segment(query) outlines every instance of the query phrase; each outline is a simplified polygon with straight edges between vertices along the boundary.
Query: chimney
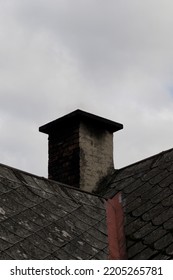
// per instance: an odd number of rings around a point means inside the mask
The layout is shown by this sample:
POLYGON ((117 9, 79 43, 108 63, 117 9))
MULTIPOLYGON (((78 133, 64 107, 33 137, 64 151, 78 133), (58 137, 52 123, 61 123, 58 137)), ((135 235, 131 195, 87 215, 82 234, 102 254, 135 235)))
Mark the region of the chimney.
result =
POLYGON ((77 110, 73 112, 40 127, 39 131, 49 135, 48 140, 49 163, 48 164, 48 178, 62 183, 67 184, 80 189, 91 192, 96 190, 98 185, 103 181, 105 177, 111 173, 114 169, 113 158, 113 133, 123 128, 123 125, 80 110, 77 110))

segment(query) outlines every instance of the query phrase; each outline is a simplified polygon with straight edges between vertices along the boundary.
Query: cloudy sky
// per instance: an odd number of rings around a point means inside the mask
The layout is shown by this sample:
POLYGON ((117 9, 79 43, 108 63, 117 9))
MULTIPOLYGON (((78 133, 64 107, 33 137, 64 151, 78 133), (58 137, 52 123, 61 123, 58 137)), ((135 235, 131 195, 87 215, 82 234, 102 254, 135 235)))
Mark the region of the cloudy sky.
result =
POLYGON ((47 136, 38 132, 38 127, 78 108, 124 124, 124 130, 115 134, 115 166, 118 168, 173 147, 173 6, 173 2, 168 0, 147 0, 143 1, 135 0, 60 0, 0 0, 0 162, 21 169, 40 175, 47 176, 47 136))

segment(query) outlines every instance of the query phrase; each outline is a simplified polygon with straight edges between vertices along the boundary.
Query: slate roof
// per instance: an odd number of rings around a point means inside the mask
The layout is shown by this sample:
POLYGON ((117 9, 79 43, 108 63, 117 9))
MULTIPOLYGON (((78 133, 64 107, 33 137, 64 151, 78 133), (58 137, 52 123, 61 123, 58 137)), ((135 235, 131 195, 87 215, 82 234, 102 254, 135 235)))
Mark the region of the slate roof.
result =
POLYGON ((0 165, 0 259, 108 259, 108 244, 106 220, 106 214, 104 202, 109 198, 114 197, 118 192, 122 192, 125 221, 125 227, 127 254, 129 259, 173 259, 173 148, 154 156, 116 171, 109 177, 106 185, 97 195, 87 193, 62 184, 15 169, 4 165, 0 165))
POLYGON ((105 197, 105 198, 114 196, 118 191, 122 192, 125 217, 125 231, 127 244, 128 259, 173 259, 173 149, 169 150, 126 167, 115 171, 111 178, 109 178, 109 184, 99 193, 105 197))
POLYGON ((104 200, 96 196, 63 185, 56 182, 26 173, 4 165, 0 165, 0 259, 80 259, 107 259, 108 253, 107 234, 105 217, 106 217, 104 204, 104 200))

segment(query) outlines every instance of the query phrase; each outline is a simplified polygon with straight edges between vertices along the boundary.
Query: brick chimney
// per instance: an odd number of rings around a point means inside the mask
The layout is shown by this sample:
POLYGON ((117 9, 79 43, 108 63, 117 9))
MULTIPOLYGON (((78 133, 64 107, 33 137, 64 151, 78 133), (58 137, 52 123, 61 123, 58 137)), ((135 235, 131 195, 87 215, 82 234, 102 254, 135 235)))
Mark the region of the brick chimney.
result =
POLYGON ((113 159, 113 132, 117 131, 123 128, 123 125, 80 110, 77 110, 73 112, 40 127, 39 131, 49 135, 48 142, 49 140, 48 149, 49 154, 48 173, 49 179, 55 180, 65 184, 67 184, 83 190, 91 192, 96 190, 98 186, 107 175, 112 172, 114 168, 113 159))

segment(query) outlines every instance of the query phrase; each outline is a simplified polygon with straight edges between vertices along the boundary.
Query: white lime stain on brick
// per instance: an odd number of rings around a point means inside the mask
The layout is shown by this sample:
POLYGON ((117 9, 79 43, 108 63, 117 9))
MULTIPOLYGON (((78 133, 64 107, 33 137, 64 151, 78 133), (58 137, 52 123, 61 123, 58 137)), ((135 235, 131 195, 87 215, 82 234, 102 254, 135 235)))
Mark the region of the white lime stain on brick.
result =
POLYGON ((114 168, 113 161, 113 134, 105 129, 95 128, 94 129, 87 125, 81 123, 80 128, 80 136, 79 140, 80 146, 80 188, 87 191, 91 192, 96 189, 101 180, 107 176, 114 168))

